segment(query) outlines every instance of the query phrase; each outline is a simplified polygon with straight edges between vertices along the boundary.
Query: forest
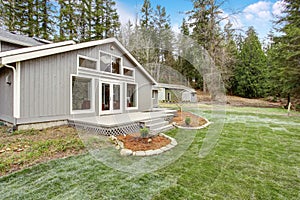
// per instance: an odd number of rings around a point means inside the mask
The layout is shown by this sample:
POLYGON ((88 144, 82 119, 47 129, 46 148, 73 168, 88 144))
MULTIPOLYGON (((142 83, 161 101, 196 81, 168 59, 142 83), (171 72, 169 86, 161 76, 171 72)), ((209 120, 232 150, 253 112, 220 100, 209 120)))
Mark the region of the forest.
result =
POLYGON ((56 1, 44 0, 30 0, 26 1, 14 0, 0 0, 0 20, 2 29, 32 37, 36 37, 57 42, 68 40, 73 40, 79 43, 113 37, 118 38, 147 70, 160 82, 166 82, 164 74, 161 70, 164 66, 170 67, 174 72, 182 75, 188 84, 197 89, 206 90, 206 85, 201 73, 191 62, 189 58, 193 59, 193 54, 190 50, 194 44, 186 41, 192 40, 202 47, 208 54, 216 67, 220 71, 226 93, 248 98, 258 98, 272 96, 273 99, 291 97, 300 98, 300 0, 284 0, 285 8, 282 16, 277 16, 273 23, 274 29, 269 35, 268 42, 263 44, 259 39, 255 29, 251 27, 244 33, 234 29, 232 20, 223 16, 220 8, 223 2, 216 0, 191 0, 194 8, 186 12, 180 27, 181 35, 172 31, 169 15, 165 7, 158 5, 151 5, 151 0, 144 0, 142 7, 136 14, 136 20, 121 25, 116 6, 116 0, 60 0, 56 1))

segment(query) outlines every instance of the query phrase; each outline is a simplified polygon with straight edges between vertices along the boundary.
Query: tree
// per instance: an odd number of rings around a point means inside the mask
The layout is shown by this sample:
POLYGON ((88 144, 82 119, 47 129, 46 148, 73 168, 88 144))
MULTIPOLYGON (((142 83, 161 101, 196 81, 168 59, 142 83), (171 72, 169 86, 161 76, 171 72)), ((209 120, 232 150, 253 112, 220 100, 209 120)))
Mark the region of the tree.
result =
POLYGON ((141 11, 142 15, 140 21, 140 26, 145 29, 153 28, 152 27, 153 24, 152 19, 153 15, 152 15, 153 10, 151 6, 150 0, 144 0, 144 1, 141 11))
POLYGON ((249 98, 262 97, 266 94, 266 73, 267 75, 266 66, 267 66, 265 53, 263 52, 261 44, 253 27, 250 27, 247 31, 245 40, 243 42, 239 56, 239 62, 237 66, 234 71, 235 81, 236 79, 236 89, 235 94, 240 96, 249 98))
POLYGON ((300 4, 299 0, 295 1, 291 0, 284 0, 285 6, 284 15, 277 20, 277 25, 282 25, 282 27, 277 29, 282 33, 282 35, 274 38, 275 45, 273 50, 276 52, 273 59, 274 63, 277 68, 277 73, 280 74, 281 89, 281 93, 285 95, 291 94, 292 95, 298 97, 300 96, 300 61, 300 19, 299 10, 300 4))
MULTIPOLYGON (((223 39, 221 35, 221 31, 219 23, 221 22, 220 14, 221 14, 220 8, 221 4, 217 4, 214 0, 193 0, 193 9, 187 13, 189 16, 189 21, 191 21, 190 26, 192 29, 192 35, 193 39, 199 43, 199 45, 203 46, 205 50, 207 50, 213 61, 215 65, 220 68, 222 65, 221 61, 222 61, 221 57, 218 55, 222 55, 223 48, 222 43, 223 39)), ((202 72, 202 76, 210 73, 208 68, 203 68, 202 72)), ((204 79, 203 81, 203 89, 206 93, 206 84, 204 79)))

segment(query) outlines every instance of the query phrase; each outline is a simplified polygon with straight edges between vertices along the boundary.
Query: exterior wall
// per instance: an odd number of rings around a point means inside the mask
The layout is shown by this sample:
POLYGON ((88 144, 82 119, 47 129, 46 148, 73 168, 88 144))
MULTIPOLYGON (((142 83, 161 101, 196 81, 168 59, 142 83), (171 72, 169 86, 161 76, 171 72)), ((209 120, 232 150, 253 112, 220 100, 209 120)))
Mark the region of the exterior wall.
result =
POLYGON ((5 67, 1 67, 3 68, 0 68, 0 120, 3 120, 8 122, 13 123, 13 74, 12 70, 5 67), (6 81, 6 77, 9 75, 11 78, 11 85, 7 84, 6 81))
POLYGON ((138 83, 138 109, 139 111, 143 111, 147 110, 152 109, 152 84, 144 74, 143 74, 138 70, 134 71, 136 72, 135 78, 137 83, 138 83))
POLYGON ((1 42, 1 49, 0 47, 1 52, 12 50, 22 48, 24 48, 24 46, 19 45, 6 42, 2 41, 1 42))
POLYGON ((191 96, 191 102, 195 103, 198 102, 197 96, 196 92, 194 93, 192 93, 191 96))
POLYGON ((187 91, 186 91, 182 93, 182 101, 189 102, 191 102, 191 93, 187 91))
POLYGON ((21 113, 21 121, 25 123, 30 122, 34 118, 40 119, 44 117, 59 116, 65 116, 70 114, 70 73, 76 73, 77 57, 77 51, 60 54, 54 55, 26 61, 21 63, 21 96, 20 101, 21 113))
POLYGON ((168 94, 169 92, 171 96, 169 97, 171 97, 170 102, 181 102, 182 100, 182 92, 181 90, 173 89, 165 89, 165 93, 166 101, 168 101, 168 94))
POLYGON ((163 101, 166 100, 166 95, 165 97, 166 92, 165 94, 165 88, 159 88, 158 91, 158 99, 159 101, 163 101))

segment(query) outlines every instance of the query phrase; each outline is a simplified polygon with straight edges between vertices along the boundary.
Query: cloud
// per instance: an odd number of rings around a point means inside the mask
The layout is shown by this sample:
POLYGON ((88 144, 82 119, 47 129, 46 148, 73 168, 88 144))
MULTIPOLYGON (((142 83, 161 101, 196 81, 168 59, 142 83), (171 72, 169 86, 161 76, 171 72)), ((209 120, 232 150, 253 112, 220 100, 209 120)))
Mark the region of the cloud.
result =
POLYGON ((244 9, 243 12, 244 15, 247 20, 251 20, 255 19, 260 20, 266 21, 264 20, 269 20, 272 18, 271 9, 272 4, 271 2, 263 1, 258 1, 257 3, 251 4, 244 9))
POLYGON ((285 8, 285 3, 282 1, 278 1, 274 3, 272 7, 272 14, 276 16, 278 16, 282 15, 285 8))
POLYGON ((235 14, 229 14, 223 10, 221 9, 219 9, 220 13, 219 15, 223 20, 221 21, 221 25, 224 26, 230 21, 232 24, 232 28, 235 29, 240 29, 244 26, 243 25, 242 21, 241 21, 239 16, 235 14))

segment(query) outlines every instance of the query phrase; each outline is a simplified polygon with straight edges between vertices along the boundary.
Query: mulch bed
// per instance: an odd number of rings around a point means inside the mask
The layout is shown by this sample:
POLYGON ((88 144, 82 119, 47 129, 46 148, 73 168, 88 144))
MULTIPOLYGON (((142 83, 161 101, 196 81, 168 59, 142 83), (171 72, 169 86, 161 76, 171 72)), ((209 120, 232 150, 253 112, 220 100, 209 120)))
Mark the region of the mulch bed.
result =
POLYGON ((203 125, 207 123, 208 122, 204 119, 200 117, 189 112, 183 111, 177 111, 177 116, 173 118, 173 121, 171 122, 175 122, 177 125, 187 127, 198 127, 203 125), (190 117, 191 121, 192 122, 188 125, 186 125, 185 121, 186 117, 190 117))
POLYGON ((131 135, 121 136, 117 136, 117 139, 123 142, 125 148, 134 151, 143 151, 160 149, 160 148, 170 144, 171 140, 162 136, 157 135, 147 138, 142 138, 137 135, 139 134, 129 134, 131 135), (153 140, 150 142, 148 142, 149 139, 153 140))

